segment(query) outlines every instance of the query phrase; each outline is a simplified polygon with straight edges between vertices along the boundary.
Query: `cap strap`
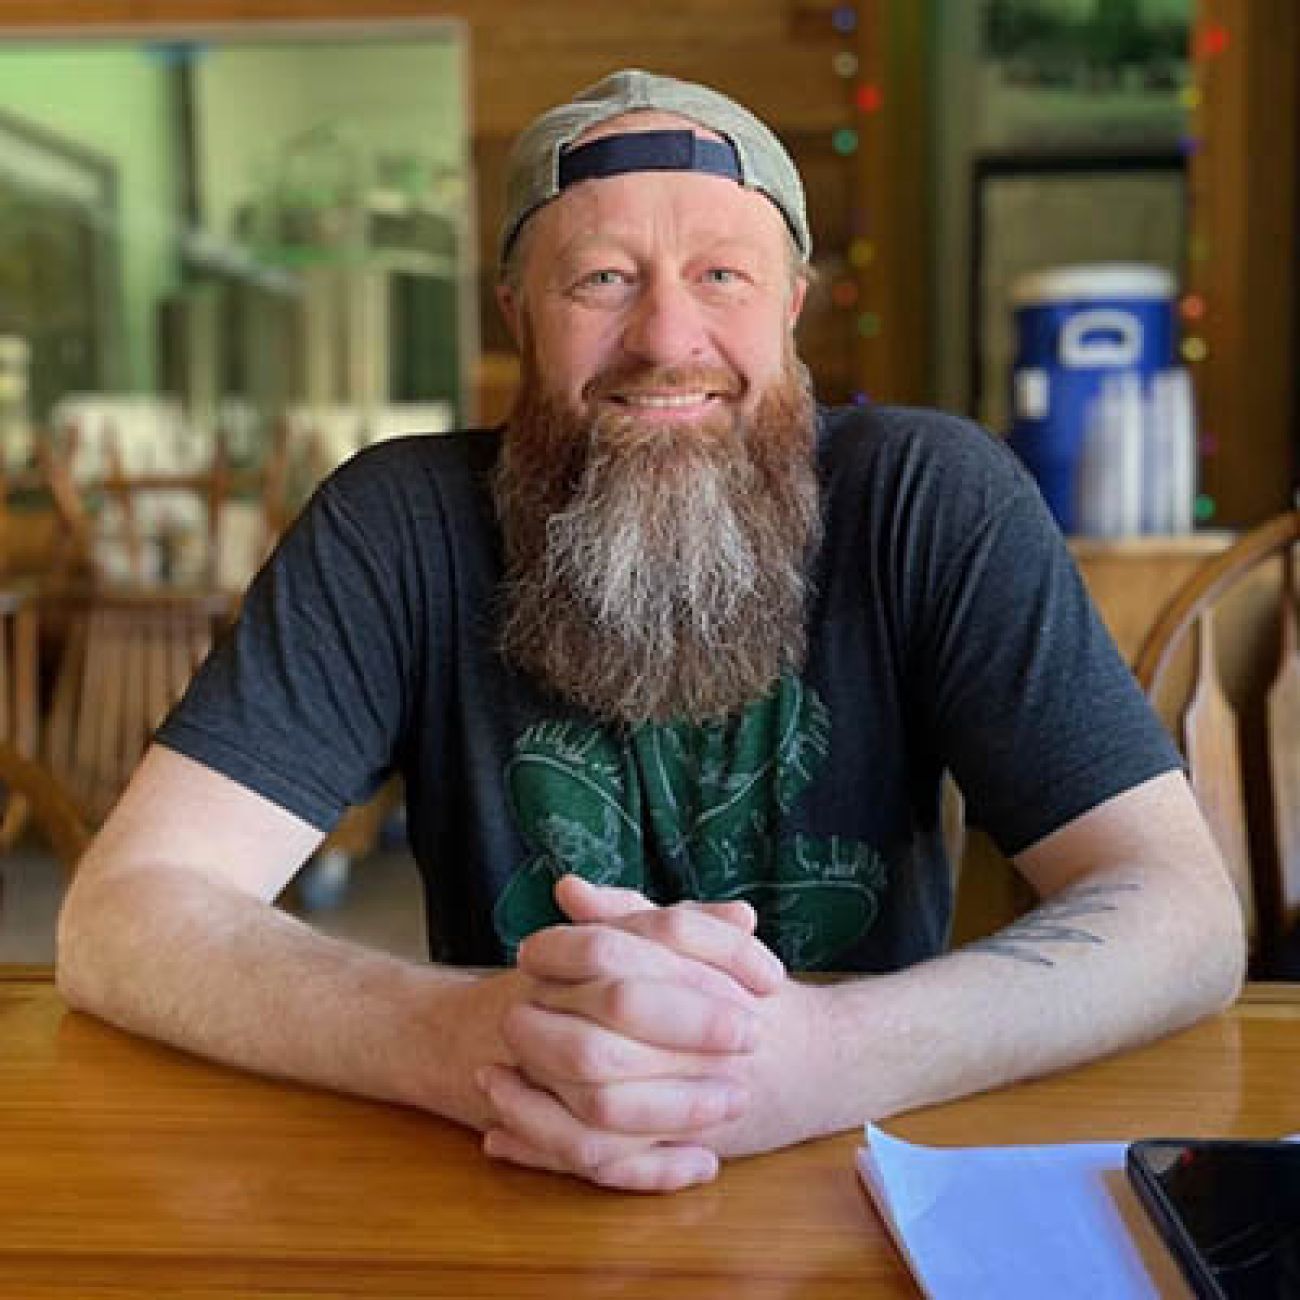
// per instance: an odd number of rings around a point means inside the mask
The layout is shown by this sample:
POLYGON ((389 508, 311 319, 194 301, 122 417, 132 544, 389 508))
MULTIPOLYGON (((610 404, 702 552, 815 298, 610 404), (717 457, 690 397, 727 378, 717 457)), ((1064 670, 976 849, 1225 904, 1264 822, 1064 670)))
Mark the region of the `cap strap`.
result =
POLYGON ((691 171, 708 173, 741 182, 742 175, 736 150, 730 142, 701 138, 689 130, 662 130, 611 135, 564 151, 560 156, 558 180, 561 189, 579 181, 641 171, 691 171))

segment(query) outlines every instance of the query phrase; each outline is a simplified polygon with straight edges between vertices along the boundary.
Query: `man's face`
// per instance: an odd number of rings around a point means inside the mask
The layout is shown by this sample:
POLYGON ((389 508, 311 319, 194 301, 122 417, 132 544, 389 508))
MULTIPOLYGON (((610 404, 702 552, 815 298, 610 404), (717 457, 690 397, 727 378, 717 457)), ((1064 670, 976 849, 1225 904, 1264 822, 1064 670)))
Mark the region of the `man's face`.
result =
MULTIPOLYGON (((529 219, 522 233, 522 269, 517 282, 500 290, 505 317, 546 396, 586 419, 615 412, 665 424, 686 425, 730 411, 733 416, 752 417, 765 388, 780 378, 789 356, 792 329, 803 301, 805 283, 793 273, 790 238, 779 211, 768 199, 723 177, 684 172, 639 172, 577 183, 529 219)), ((582 138, 583 143, 620 131, 691 127, 670 114, 640 112, 604 123, 582 138)))
MULTIPOLYGON (((579 183, 530 219, 523 232, 522 270, 502 299, 522 349, 522 379, 494 483, 508 562, 502 645, 507 658, 561 695, 605 718, 625 722, 720 717, 761 696, 804 655, 805 561, 818 531, 817 485, 813 465, 814 413, 805 373, 794 355, 791 328, 803 295, 780 214, 769 201, 724 178, 682 173, 638 173, 579 183)), ((679 119, 637 113, 637 125, 681 127, 679 119)))

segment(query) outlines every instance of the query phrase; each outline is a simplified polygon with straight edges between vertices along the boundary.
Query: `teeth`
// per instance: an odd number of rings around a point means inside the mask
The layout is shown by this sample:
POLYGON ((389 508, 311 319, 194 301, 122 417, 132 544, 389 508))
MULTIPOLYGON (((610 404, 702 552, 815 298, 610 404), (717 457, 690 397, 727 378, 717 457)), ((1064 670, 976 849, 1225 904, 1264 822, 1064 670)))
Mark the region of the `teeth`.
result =
POLYGON ((660 409, 682 408, 699 404, 706 399, 706 394, 692 393, 677 395, 660 395, 642 394, 626 395, 623 399, 627 404, 660 409))

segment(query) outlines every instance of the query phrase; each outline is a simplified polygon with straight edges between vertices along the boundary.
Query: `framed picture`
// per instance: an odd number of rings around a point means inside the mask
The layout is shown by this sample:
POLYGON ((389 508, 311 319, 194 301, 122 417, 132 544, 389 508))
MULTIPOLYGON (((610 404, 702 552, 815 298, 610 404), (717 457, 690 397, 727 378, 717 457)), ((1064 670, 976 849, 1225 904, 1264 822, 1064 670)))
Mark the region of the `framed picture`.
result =
POLYGON ((1186 257, 1186 172, 1184 155, 1178 149, 1137 149, 1121 153, 1010 151, 976 156, 971 183, 971 241, 969 313, 969 381, 972 412, 990 428, 1006 433, 1010 418, 1008 387, 1016 348, 1010 289, 1024 273, 1061 266, 1103 262, 1139 262, 1164 267, 1180 282, 1186 257))

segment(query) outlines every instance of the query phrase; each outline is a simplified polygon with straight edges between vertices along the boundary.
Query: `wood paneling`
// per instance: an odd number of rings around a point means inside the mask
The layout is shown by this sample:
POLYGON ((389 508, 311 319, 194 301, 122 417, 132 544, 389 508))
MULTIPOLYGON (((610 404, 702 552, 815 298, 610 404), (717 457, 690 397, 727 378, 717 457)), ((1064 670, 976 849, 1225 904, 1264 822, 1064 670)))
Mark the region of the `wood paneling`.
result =
POLYGON ((906 0, 863 0, 858 4, 860 80, 879 92, 879 109, 858 114, 861 143, 857 156, 858 223, 871 248, 871 261, 858 269, 861 303, 858 318, 867 328, 852 331, 856 347, 855 371, 861 387, 873 400, 922 404, 929 400, 928 332, 926 315, 929 208, 925 6, 906 0))
POLYGON ((1300 156, 1300 7, 1292 0, 1199 0, 1196 46, 1200 102, 1193 115, 1193 135, 1198 144, 1191 159, 1191 255, 1188 286, 1205 302, 1206 314, 1188 333, 1202 337, 1209 351, 1194 367, 1202 429, 1218 448, 1203 464, 1203 488, 1217 503, 1215 522, 1230 526, 1252 525, 1288 506, 1297 475, 1296 347, 1297 341, 1297 161, 1300 156))

